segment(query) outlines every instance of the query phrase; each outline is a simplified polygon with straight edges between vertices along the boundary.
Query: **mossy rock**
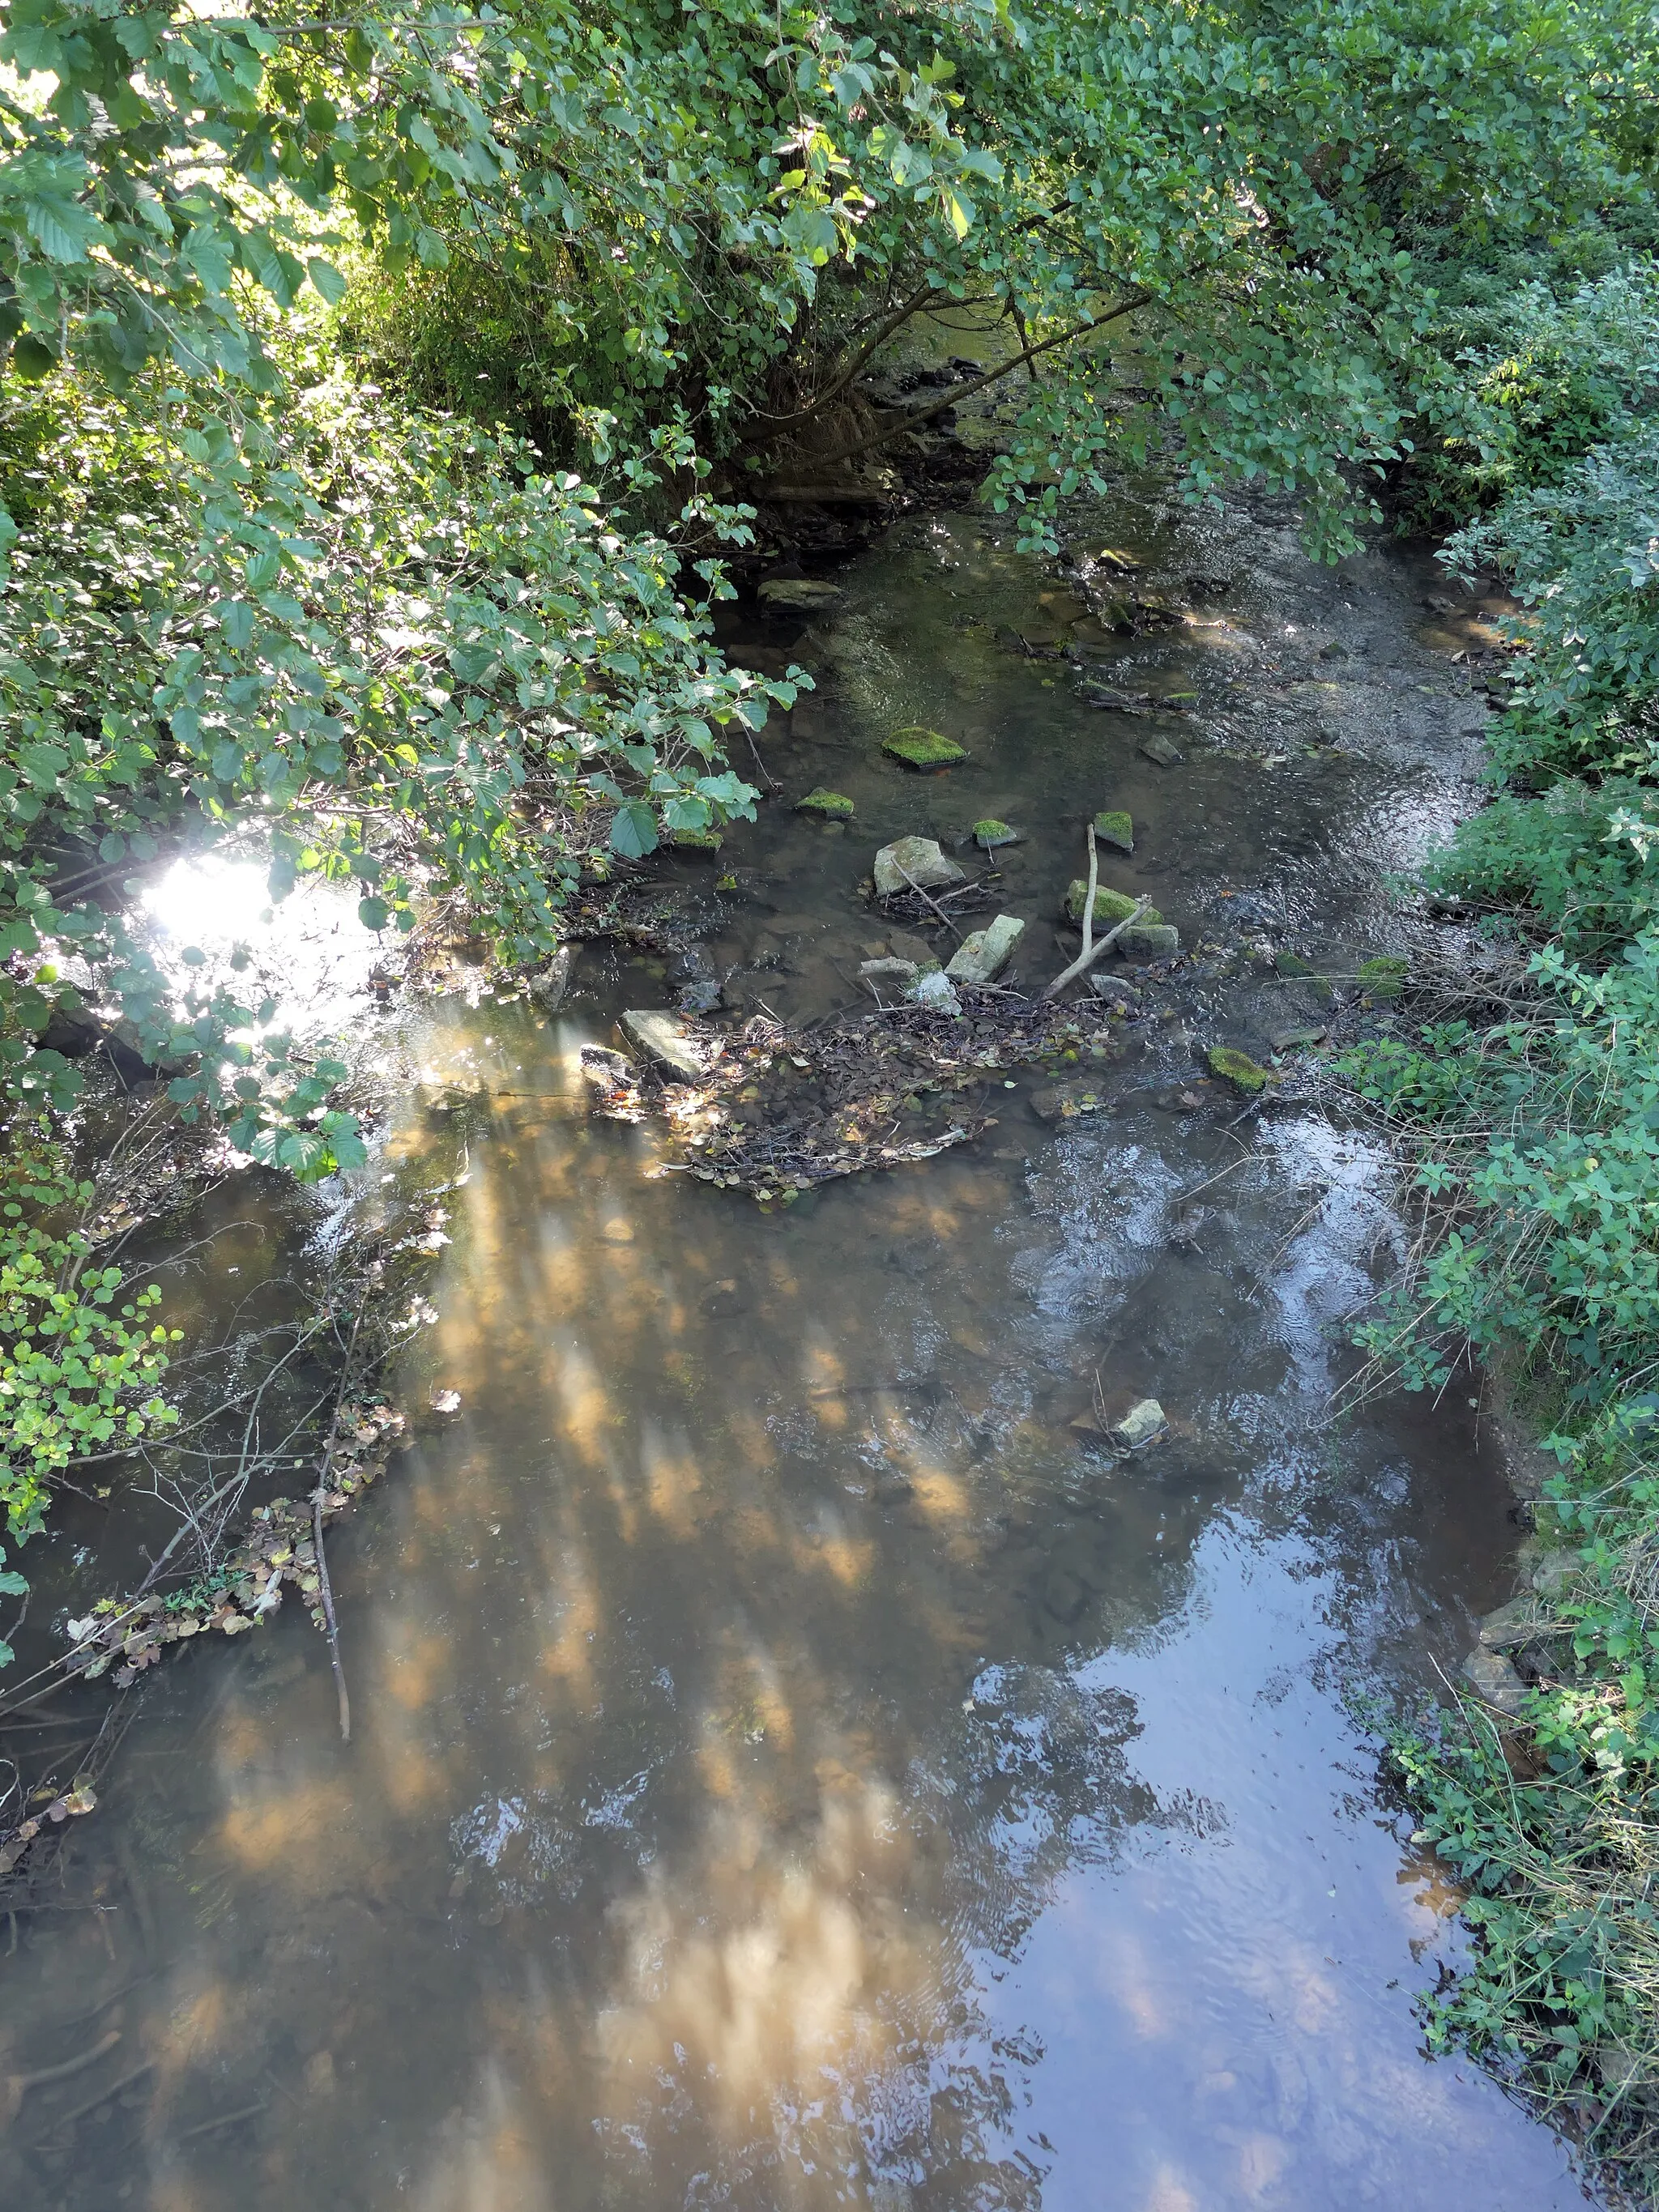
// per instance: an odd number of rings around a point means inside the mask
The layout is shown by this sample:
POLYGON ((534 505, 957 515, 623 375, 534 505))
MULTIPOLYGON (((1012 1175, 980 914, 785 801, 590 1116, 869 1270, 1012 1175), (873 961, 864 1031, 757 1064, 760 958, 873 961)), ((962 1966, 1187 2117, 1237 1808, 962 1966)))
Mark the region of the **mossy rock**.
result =
MULTIPOLYGON (((1097 927, 1103 924, 1109 927, 1130 917, 1139 902, 1134 898, 1105 885, 1097 884, 1093 915, 1097 927)), ((1079 878, 1070 883, 1065 902, 1065 913, 1071 921, 1080 925, 1087 893, 1087 880, 1079 878)), ((1142 922, 1155 927, 1162 924, 1163 915, 1154 908, 1147 908, 1139 918, 1142 922)))
POLYGON ((1132 817, 1128 811, 1121 810, 1108 810, 1096 814, 1093 824, 1097 839, 1127 854, 1133 854, 1134 842, 1132 817))
POLYGON ((969 757, 964 749, 952 740, 935 732, 918 726, 895 731, 884 743, 883 750, 908 766, 919 769, 935 769, 954 765, 969 757))
POLYGON ((1232 1083, 1247 1094, 1253 1095, 1261 1092, 1269 1080, 1269 1073, 1243 1052, 1224 1047, 1212 1047, 1206 1053, 1207 1063, 1212 1073, 1232 1083))
POLYGON ((1373 1001, 1393 1001, 1401 996, 1410 964, 1406 958, 1395 956, 1378 956, 1361 963, 1357 972, 1357 978, 1361 987, 1373 1001))
POLYGON ((1006 823, 994 818, 986 818, 973 824, 972 836, 976 844, 983 850, 990 850, 1019 842, 1019 833, 1006 823))
POLYGON ((855 812, 854 802, 844 794, 819 787, 796 801, 796 811, 806 811, 833 819, 846 819, 855 812))
POLYGON ((715 854, 721 848, 723 839, 719 832, 710 829, 696 830, 685 829, 671 833, 670 842, 675 850, 715 854))
POLYGON ((1316 999, 1322 1002, 1329 1001, 1334 996, 1332 986, 1327 978, 1317 971, 1311 963, 1291 952, 1281 951, 1274 958, 1275 971, 1282 978, 1304 981, 1308 985, 1316 999))

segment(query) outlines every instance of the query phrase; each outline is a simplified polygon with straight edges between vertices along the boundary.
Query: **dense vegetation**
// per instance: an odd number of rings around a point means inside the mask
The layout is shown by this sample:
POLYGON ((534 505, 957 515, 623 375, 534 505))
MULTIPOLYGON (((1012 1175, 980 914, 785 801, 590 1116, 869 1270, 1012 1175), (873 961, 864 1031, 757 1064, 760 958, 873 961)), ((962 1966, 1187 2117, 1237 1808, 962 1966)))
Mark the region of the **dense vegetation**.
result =
POLYGON ((404 932, 436 908, 468 915, 505 966, 544 957, 583 871, 754 808, 726 741, 793 689, 725 665, 709 618, 766 490, 868 471, 928 413, 874 414, 860 386, 915 318, 947 303, 994 325, 1018 415, 982 489, 1042 548, 1069 495, 1153 450, 1195 500, 1252 478, 1298 496, 1312 545, 1338 554, 1384 511, 1455 535, 1451 566, 1502 569, 1524 604, 1492 803, 1431 872, 1508 955, 1499 1005, 1468 1005, 1353 1071, 1419 1158, 1430 1238, 1370 1337, 1413 1383, 1439 1382, 1468 1347, 1504 1360, 1557 1427, 1556 1534, 1585 1547, 1568 1680, 1538 1705, 1545 1772, 1519 1788, 1486 1735, 1403 1747, 1433 1832, 1491 1899, 1484 1965, 1444 2010, 1443 2027, 1538 2051, 1570 2085, 1595 2038, 1646 2052, 1659 2039, 1628 1945, 1649 1922, 1600 1901, 1554 1919, 1516 1872, 1612 1830, 1644 1836, 1659 1720, 1647 1691, 1659 1274, 1658 915, 1659 281, 1653 271, 1653 20, 1627 0, 1085 0, 680 5, 678 0, 522 0, 475 9, 386 0, 215 15, 157 0, 11 0, 0 43, 0 1053, 7 1129, 0 1252, 0 1496, 14 1543, 37 1526, 56 1472, 167 1419, 165 1324, 98 1255, 77 1166, 83 1067, 58 1048, 90 1018, 243 1154, 313 1178, 362 1160, 338 1060, 274 1030, 270 1005, 159 964, 135 906, 143 872, 180 850, 252 847, 279 900, 307 875, 356 884, 368 927, 404 932))
POLYGON ((1394 1746, 1423 1828, 1473 1890, 1467 1912, 1480 1936, 1473 1969, 1432 2004, 1431 2040, 1460 2039, 1517 2064, 1643 2202, 1659 2202, 1659 1966, 1650 1882, 1659 1859, 1659 279, 1639 228, 1577 240, 1578 258, 1501 295, 1482 280, 1448 328, 1447 353, 1464 364, 1475 411, 1426 441, 1406 489, 1419 516, 1458 526, 1440 556, 1453 574, 1502 574, 1517 597, 1508 700, 1492 732, 1493 797, 1425 870, 1424 886, 1474 938, 1454 990, 1443 975, 1419 978, 1419 1031, 1350 1056, 1350 1073, 1411 1158, 1423 1231, 1414 1260, 1362 1334, 1382 1374, 1440 1390, 1472 1355, 1540 1431, 1559 1466, 1539 1505, 1543 1628, 1526 1656, 1533 1688, 1518 1729, 1501 1729, 1474 1704, 1394 1746))

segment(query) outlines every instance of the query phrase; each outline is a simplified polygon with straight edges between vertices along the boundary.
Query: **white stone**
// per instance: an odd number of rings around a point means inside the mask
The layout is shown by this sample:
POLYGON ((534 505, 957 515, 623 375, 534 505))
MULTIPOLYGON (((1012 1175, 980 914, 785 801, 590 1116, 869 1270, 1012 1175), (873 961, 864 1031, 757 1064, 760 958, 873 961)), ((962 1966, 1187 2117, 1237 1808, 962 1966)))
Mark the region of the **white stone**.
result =
POLYGON ((1137 1402, 1122 1419, 1109 1429, 1109 1433, 1114 1442, 1125 1448, 1133 1449, 1147 1442, 1162 1431, 1167 1424, 1161 1405, 1154 1399, 1147 1398, 1137 1402))
POLYGON ((684 1083, 696 1083, 706 1073, 705 1056, 683 1021, 674 1014, 662 1010, 627 1010, 619 1016, 619 1024, 625 1035, 645 1054, 684 1083))
POLYGON ((964 872, 944 853, 936 841, 913 836, 901 839, 884 848, 875 856, 873 872, 877 894, 885 896, 915 885, 927 890, 958 884, 965 880, 964 872))
POLYGON ((956 981, 975 984, 991 984, 1006 965, 1025 927, 1024 921, 1006 915, 998 915, 986 928, 970 933, 947 964, 945 973, 956 981))
POLYGON ((943 970, 933 969, 921 975, 908 994, 914 1002, 934 1011, 958 1016, 962 1011, 961 1003, 952 985, 943 970))

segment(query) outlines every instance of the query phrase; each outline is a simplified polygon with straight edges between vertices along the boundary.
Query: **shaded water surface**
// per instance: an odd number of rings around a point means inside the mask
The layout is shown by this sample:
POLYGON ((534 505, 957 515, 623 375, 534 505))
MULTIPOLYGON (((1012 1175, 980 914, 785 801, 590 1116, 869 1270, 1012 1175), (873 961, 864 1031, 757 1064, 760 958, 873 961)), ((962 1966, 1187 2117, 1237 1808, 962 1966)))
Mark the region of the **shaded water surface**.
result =
POLYGON ((1210 1041, 1255 1048, 1297 1008, 1248 945, 1294 945, 1352 967, 1389 926, 1378 879, 1455 810, 1479 720, 1447 656, 1474 629, 1423 629, 1421 568, 1391 554, 1316 575, 1272 515, 1196 532, 1148 514, 1109 519, 1201 618, 1098 649, 1114 684, 1194 693, 1182 768, 1159 770, 1136 752, 1151 724, 1079 704, 1068 665, 999 649, 999 626, 1041 641, 1087 613, 972 520, 910 523, 845 573, 842 605, 811 631, 750 616, 750 647, 816 666, 823 688, 762 750, 785 800, 823 782, 857 801, 844 832, 769 807, 685 891, 729 1000, 803 1018, 838 1002, 886 927, 857 890, 876 843, 1000 815, 1026 831, 994 889, 1027 922, 1026 981, 1063 964, 1052 921, 1093 807, 1131 807, 1138 850, 1109 875, 1218 951, 1108 1069, 1109 1110, 1050 1129, 1018 1081, 979 1144, 894 1176, 831 1186, 782 1214, 652 1171, 649 1136, 584 1117, 574 1054, 623 1006, 668 1002, 664 965, 590 953, 556 1021, 489 1003, 431 1018, 379 1172, 453 1185, 451 1245, 405 1395, 460 1394, 331 1541, 355 1732, 341 1745, 325 1645, 301 1617, 164 1669, 67 1862, 61 1909, 29 1915, 0 1972, 0 2070, 65 2058, 119 2030, 94 2068, 31 2092, 9 2135, 9 2205, 490 2212, 847 2206, 1168 2212, 1349 2204, 1538 2212, 1579 2200, 1564 2151, 1467 2063, 1425 2061, 1412 2001, 1451 1942, 1447 1900, 1376 1786, 1376 1753, 1348 1700, 1423 1690, 1510 1585, 1511 1502, 1467 1401, 1389 1402, 1330 1428, 1340 1328, 1390 1247, 1382 1161, 1308 1105, 1231 1127, 1239 1101, 1168 1110, 1210 1041), (1171 1416, 1164 1441, 1121 1462, 1074 1433, 1097 1393, 1111 1412, 1154 1393, 1171 1416), (886 729, 923 720, 962 738, 974 757, 950 777, 916 781, 878 758, 886 729))

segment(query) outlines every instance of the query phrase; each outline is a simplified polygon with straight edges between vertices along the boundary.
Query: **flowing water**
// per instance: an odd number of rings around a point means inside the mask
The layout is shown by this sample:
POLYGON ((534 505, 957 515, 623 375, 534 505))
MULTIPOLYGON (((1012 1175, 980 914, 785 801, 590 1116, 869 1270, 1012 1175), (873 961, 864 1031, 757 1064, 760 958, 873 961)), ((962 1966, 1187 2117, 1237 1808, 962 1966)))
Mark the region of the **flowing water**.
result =
POLYGON ((1340 1338, 1395 1234, 1376 1148, 1307 1103, 1253 1117, 1200 1085, 1194 1052, 1316 1013, 1249 948, 1291 947, 1344 969, 1389 944, 1383 878, 1467 802, 1480 718, 1450 654, 1481 637, 1481 609, 1428 621, 1424 562, 1395 549, 1317 573, 1271 511, 1204 526, 1132 506, 1097 521, 1191 617, 1131 640, 1105 630, 979 518, 910 520, 841 573, 844 599, 810 629, 749 610, 733 629, 747 650, 815 666, 821 688, 762 749, 782 794, 684 886, 729 1002, 805 1019, 846 1000, 886 927, 859 892, 876 844, 1000 815, 1026 835, 1002 854, 997 903, 1026 918, 1025 981, 1063 965, 1052 921, 1095 807, 1129 807, 1138 849, 1106 872, 1212 950, 1170 994, 1151 988, 1097 1114, 1048 1126, 1030 1108, 1042 1071, 996 1091, 998 1124, 975 1144, 895 1174, 832 1184, 783 1212, 658 1174, 650 1133, 586 1118, 575 1055, 624 1006, 671 1002, 665 965, 588 949, 558 1018, 459 994, 420 1019, 418 1062, 374 1171, 452 1192, 451 1244, 403 1394, 459 1393, 330 1540, 355 1728, 341 1744, 325 1645, 291 1607, 261 1634, 186 1652, 137 1692, 145 1708, 67 1855, 58 1905, 21 1917, 0 1969, 0 2068, 52 2064, 119 2032, 94 2066, 29 2092, 2 2150, 7 2207, 237 2212, 580 2212, 599 2206, 1164 2212, 1346 2205, 1534 2212, 1581 2201, 1565 2151, 1468 2062, 1425 2058, 1413 1999, 1457 1946, 1449 1895, 1385 1793, 1358 1702, 1429 1692, 1513 1580, 1513 1500, 1469 1396, 1382 1401, 1334 1426, 1326 1403, 1352 1361, 1340 1338), (1000 627, 1042 647, 1076 623, 1114 685, 1197 696, 1172 769, 1139 754, 1152 722, 1081 704, 1066 665, 1006 651, 1000 627), (1127 1461, 1077 1437, 1097 1389, 1109 1413, 1155 1394, 1170 1431, 1127 1461), (971 762, 923 780, 881 761, 879 738, 917 720, 961 738, 971 762), (856 800, 844 830, 783 810, 817 783, 856 800))

